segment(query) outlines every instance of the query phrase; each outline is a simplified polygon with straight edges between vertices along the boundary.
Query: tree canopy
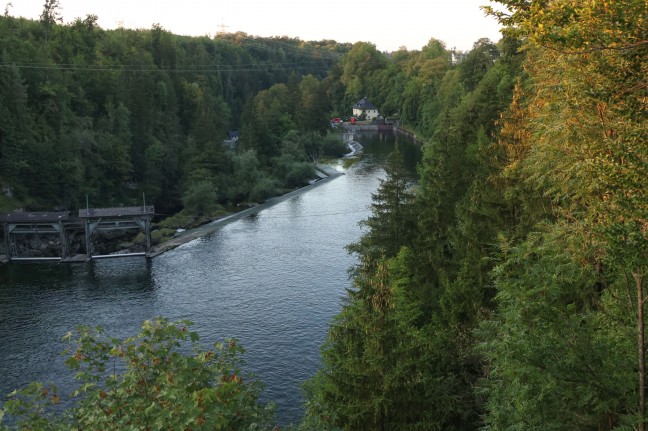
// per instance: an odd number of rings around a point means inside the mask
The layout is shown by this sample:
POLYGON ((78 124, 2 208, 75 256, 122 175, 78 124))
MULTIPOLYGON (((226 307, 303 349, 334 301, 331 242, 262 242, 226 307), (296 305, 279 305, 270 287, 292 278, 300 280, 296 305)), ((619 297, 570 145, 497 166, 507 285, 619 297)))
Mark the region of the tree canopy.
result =
POLYGON ((213 38, 175 36, 157 24, 148 30, 102 30, 93 14, 63 25, 60 18, 58 1, 46 1, 40 22, 4 16, 0 21, 0 115, 0 181, 4 190, 1 207, 8 211, 18 208, 34 210, 75 209, 85 204, 85 195, 97 206, 134 205, 144 192, 163 214, 177 212, 205 180, 215 187, 201 197, 210 200, 209 207, 259 198, 303 183, 313 176, 307 169, 291 170, 288 179, 272 169, 272 159, 280 155, 284 135, 292 130, 325 136, 330 112, 324 81, 329 69, 349 47, 329 41, 308 42, 287 38, 255 38, 242 33, 219 35, 213 38), (254 149, 259 160, 259 183, 250 183, 246 189, 230 181, 238 153, 222 146, 230 130, 240 130, 244 150, 254 149), (256 115, 251 123, 245 112, 256 115), (268 189, 262 193, 253 192, 253 188, 268 189))
MULTIPOLYGON (((355 430, 363 420, 372 429, 550 429, 645 430, 646 415, 646 342, 645 338, 646 228, 645 164, 647 143, 648 5, 634 1, 501 1, 503 9, 485 8, 503 24, 505 38, 496 44, 482 39, 453 66, 446 48, 433 41, 420 52, 397 52, 379 70, 362 69, 378 86, 347 81, 336 94, 353 94, 353 88, 361 88, 382 107, 427 137, 412 212, 415 222, 409 239, 376 256, 366 250, 382 249, 389 230, 381 203, 386 202, 385 188, 380 190, 365 225, 371 228, 352 249, 375 260, 354 270, 356 287, 350 291, 323 347, 324 366, 308 388, 307 420, 355 430), (389 377, 397 380, 403 371, 416 378, 407 389, 414 391, 424 381, 428 392, 416 395, 428 399, 414 417, 403 418, 406 408, 394 413, 380 360, 399 351, 399 359, 387 360, 389 377), (372 323, 384 310, 399 316, 400 334, 382 318, 380 327, 372 323), (383 308, 373 292, 389 292, 389 307, 383 308), (375 370, 376 379, 363 378, 363 370, 375 370), (421 361, 407 362, 414 351, 421 361), (407 300, 396 303, 396 292, 407 300)), ((385 205, 388 216, 398 215, 398 205, 385 205)))

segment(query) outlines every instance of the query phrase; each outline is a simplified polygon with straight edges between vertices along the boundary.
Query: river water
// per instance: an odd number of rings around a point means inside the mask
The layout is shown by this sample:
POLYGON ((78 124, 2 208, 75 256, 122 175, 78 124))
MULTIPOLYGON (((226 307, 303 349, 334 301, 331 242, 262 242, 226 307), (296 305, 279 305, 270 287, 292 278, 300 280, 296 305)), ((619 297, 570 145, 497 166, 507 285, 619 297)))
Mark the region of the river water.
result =
POLYGON ((392 135, 366 134, 359 138, 366 150, 364 158, 346 169, 341 163, 336 167, 345 174, 307 192, 224 227, 210 235, 193 241, 148 261, 140 257, 95 261, 83 264, 13 263, 0 267, 0 394, 5 394, 32 381, 54 382, 64 389, 70 387, 72 379, 64 365, 62 336, 79 324, 101 325, 110 336, 125 337, 136 334, 143 320, 164 316, 172 320, 191 319, 205 346, 225 338, 237 337, 245 348, 246 369, 265 384, 263 400, 276 402, 278 422, 283 425, 298 422, 303 412, 300 386, 319 368, 319 349, 326 336, 328 322, 340 310, 340 301, 350 284, 346 270, 356 262, 343 248, 362 234, 358 222, 368 216, 371 197, 384 173, 381 165, 397 140, 410 167, 416 163, 418 151, 410 141, 392 135))

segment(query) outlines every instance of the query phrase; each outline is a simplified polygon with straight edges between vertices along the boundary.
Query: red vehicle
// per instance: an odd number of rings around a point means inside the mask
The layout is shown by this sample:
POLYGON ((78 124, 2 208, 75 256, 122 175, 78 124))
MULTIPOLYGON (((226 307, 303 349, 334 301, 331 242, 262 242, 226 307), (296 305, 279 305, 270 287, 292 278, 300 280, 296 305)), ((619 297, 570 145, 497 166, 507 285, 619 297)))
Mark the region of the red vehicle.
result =
POLYGON ((331 123, 339 124, 343 122, 341 118, 337 117, 331 119, 331 123))

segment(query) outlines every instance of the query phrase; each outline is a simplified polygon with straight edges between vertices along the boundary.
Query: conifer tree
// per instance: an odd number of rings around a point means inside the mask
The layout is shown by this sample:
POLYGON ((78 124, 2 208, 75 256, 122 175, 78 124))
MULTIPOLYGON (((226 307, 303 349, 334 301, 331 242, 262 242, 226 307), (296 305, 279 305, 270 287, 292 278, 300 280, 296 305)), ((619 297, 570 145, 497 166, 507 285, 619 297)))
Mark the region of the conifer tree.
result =
POLYGON ((405 260, 408 251, 405 247, 399 256, 392 259, 374 261, 369 257, 363 258, 364 264, 355 276, 355 289, 349 291, 346 304, 329 329, 329 339, 322 349, 323 366, 316 376, 307 386, 308 401, 305 424, 322 429, 337 427, 348 430, 381 430, 450 429, 443 427, 443 416, 448 414, 450 402, 438 408, 443 385, 437 385, 445 377, 433 375, 428 368, 435 351, 435 341, 422 329, 417 326, 421 310, 410 292, 405 260))
POLYGON ((413 238, 415 226, 414 209, 413 205, 415 196, 410 178, 407 172, 398 145, 389 155, 385 166, 386 178, 380 180, 380 184, 376 193, 372 194, 371 215, 365 220, 360 223, 368 229, 358 242, 348 246, 348 250, 362 255, 376 258, 381 256, 392 257, 396 255, 402 246, 410 244, 413 238))

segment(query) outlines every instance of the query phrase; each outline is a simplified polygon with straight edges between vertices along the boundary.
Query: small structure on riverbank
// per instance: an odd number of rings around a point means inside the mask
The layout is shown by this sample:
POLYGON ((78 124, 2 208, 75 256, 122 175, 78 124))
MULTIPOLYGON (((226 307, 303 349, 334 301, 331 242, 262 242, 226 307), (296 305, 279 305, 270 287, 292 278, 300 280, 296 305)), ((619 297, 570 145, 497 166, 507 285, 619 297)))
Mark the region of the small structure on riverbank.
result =
POLYGON ((41 235, 54 235, 58 237, 60 244, 60 256, 40 257, 32 257, 33 260, 40 259, 58 260, 66 258, 68 254, 68 244, 65 224, 69 219, 69 212, 15 212, 6 214, 0 215, 0 223, 2 224, 4 240, 5 254, 5 260, 20 259, 20 257, 14 257, 19 253, 18 246, 19 242, 24 241, 29 241, 41 235))
POLYGON ((147 255, 151 249, 151 234, 150 232, 151 220, 155 213, 153 206, 141 206, 137 207, 97 208, 79 209, 79 218, 84 221, 86 238, 86 255, 87 259, 97 258, 114 257, 141 255, 147 255), (93 237, 93 233, 101 231, 123 230, 126 229, 140 229, 144 232, 146 240, 146 253, 134 253, 110 255, 93 255, 94 250, 93 237))
POLYGON ((147 256, 151 248, 151 220, 155 213, 153 206, 141 206, 140 207, 96 208, 79 210, 79 217, 72 217, 69 212, 14 212, 0 215, 0 223, 3 233, 4 256, 0 256, 0 263, 15 260, 55 260, 69 262, 76 262, 105 257, 147 256), (146 253, 127 253, 108 255, 94 255, 93 233, 105 231, 137 229, 143 231, 146 239, 146 253), (84 244, 77 238, 85 232, 86 255, 74 255, 76 250, 84 244))

